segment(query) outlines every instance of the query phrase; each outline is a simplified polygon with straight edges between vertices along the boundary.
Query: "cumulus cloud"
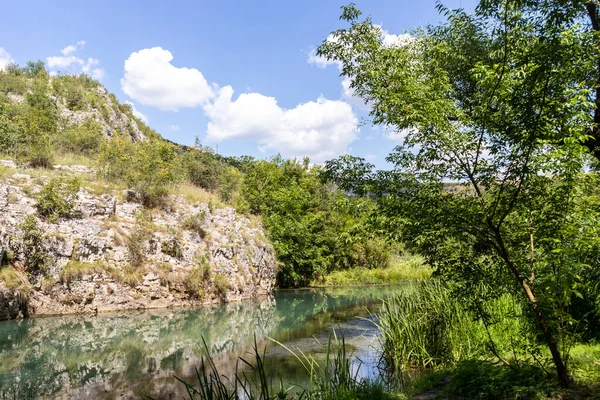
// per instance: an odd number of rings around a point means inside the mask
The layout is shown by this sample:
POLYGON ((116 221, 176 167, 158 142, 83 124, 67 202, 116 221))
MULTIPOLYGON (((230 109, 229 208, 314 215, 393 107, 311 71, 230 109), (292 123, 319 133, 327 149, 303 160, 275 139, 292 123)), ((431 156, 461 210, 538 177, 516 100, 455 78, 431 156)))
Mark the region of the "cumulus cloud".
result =
POLYGON ((121 81, 121 87, 128 96, 142 104, 153 106, 165 110, 175 111, 185 107, 194 107, 204 104, 214 96, 214 90, 208 83, 200 71, 193 68, 177 67, 172 64, 173 56, 170 51, 157 47, 153 47, 132 53, 124 64, 125 73, 121 81))
POLYGON ((74 44, 68 45, 60 51, 62 55, 50 56, 46 58, 46 62, 50 70, 50 74, 54 76, 59 72, 64 72, 77 74, 84 73, 97 80, 101 80, 104 76, 104 70, 99 67, 99 60, 90 57, 86 60, 75 55, 76 52, 83 50, 86 43, 83 39, 74 44))
POLYGON ((205 105, 203 109, 210 120, 207 131, 209 140, 242 139, 258 141, 260 151, 274 150, 288 157, 296 157, 309 156, 315 162, 321 162, 345 153, 349 144, 356 139, 359 131, 357 127, 358 121, 349 104, 338 100, 333 101, 323 98, 298 105, 291 109, 285 109, 279 106, 275 98, 256 93, 242 93, 233 101, 233 89, 230 85, 221 88, 215 100, 205 105))
POLYGON ((136 109, 135 104, 129 101, 125 101, 124 103, 130 105, 132 110, 133 115, 139 119, 146 124, 148 124, 148 120, 147 116, 143 114, 143 113, 136 109))
POLYGON ((87 41, 82 40, 77 42, 73 45, 69 45, 62 49, 61 52, 64 56, 66 56, 77 51, 81 49, 85 46, 86 42, 87 41))
POLYGON ((10 55, 3 47, 0 47, 0 70, 3 70, 8 65, 14 62, 13 58, 10 55))

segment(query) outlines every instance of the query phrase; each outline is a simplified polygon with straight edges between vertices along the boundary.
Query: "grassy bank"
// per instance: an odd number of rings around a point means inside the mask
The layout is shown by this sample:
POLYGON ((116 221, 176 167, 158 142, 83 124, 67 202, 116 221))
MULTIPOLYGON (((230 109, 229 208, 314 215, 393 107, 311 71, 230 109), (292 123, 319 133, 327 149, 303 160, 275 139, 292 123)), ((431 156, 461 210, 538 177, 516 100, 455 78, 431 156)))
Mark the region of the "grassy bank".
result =
POLYGON ((385 268, 370 268, 359 267, 346 270, 335 271, 327 275, 322 279, 312 281, 311 286, 319 287, 326 286, 340 286, 363 285, 388 284, 423 281, 429 278, 432 272, 431 268, 423 263, 423 259, 419 256, 406 256, 392 255, 390 261, 389 266, 385 268))
POLYGON ((456 300, 455 294, 444 283, 434 279, 425 284, 413 286, 385 300, 379 320, 382 359, 387 371, 401 383, 402 392, 408 397, 424 393, 432 393, 441 398, 488 399, 573 398, 600 398, 600 345, 596 342, 577 342, 573 336, 564 345, 570 345, 568 367, 575 386, 570 389, 559 388, 549 351, 543 346, 527 318, 518 299, 506 294, 479 304, 479 313, 456 300))

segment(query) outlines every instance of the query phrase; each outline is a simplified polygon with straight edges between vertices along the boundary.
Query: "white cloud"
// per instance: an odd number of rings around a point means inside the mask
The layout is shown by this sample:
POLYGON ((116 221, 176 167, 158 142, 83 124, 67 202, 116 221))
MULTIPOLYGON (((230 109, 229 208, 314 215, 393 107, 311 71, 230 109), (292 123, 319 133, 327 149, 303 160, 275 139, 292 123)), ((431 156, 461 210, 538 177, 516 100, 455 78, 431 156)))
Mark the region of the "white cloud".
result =
POLYGON ((75 45, 69 45, 62 49, 61 52, 64 56, 66 56, 77 51, 81 49, 85 46, 86 42, 84 40, 80 40, 82 41, 78 41, 75 45))
POLYGON ((322 98, 299 105, 291 109, 284 109, 279 106, 275 98, 256 93, 244 93, 232 102, 233 90, 232 86, 224 86, 219 92, 214 102, 204 105, 204 111, 210 120, 207 131, 209 140, 246 139, 258 141, 260 151, 274 150, 288 157, 297 157, 308 156, 315 162, 321 162, 345 153, 349 144, 356 139, 359 131, 357 127, 358 121, 349 104, 341 101, 322 98))
POLYGON ((416 39, 410 34, 391 34, 385 30, 382 29, 383 33, 382 40, 383 45, 389 47, 401 47, 411 43, 416 39))
POLYGON ((193 68, 177 67, 172 64, 173 56, 170 51, 157 47, 137 51, 131 54, 124 64, 125 73, 121 81, 121 87, 126 94, 133 99, 143 104, 153 106, 165 110, 176 111, 184 107, 194 107, 204 104, 215 95, 213 89, 208 83, 200 71, 193 68))
POLYGON ((167 127, 170 130, 175 132, 180 130, 180 127, 179 126, 175 124, 172 124, 167 127))
POLYGON ((73 74, 84 73, 97 80, 101 80, 104 76, 104 70, 98 66, 99 62, 98 60, 90 57, 88 57, 87 61, 73 54, 83 49, 86 43, 84 40, 80 40, 73 45, 69 45, 61 50, 62 56, 50 56, 45 59, 50 70, 50 75, 55 76, 60 72, 75 73, 73 74))
POLYGON ((148 120, 147 116, 143 114, 143 113, 136 109, 135 104, 129 101, 125 101, 124 103, 129 105, 131 106, 133 115, 139 119, 146 124, 148 124, 148 120))
POLYGON ((93 79, 100 80, 104 77, 104 70, 101 68, 95 67, 99 64, 99 60, 89 57, 86 63, 82 68, 82 72, 92 77, 93 79))
POLYGON ((49 68, 54 69, 67 68, 73 65, 77 65, 77 64, 81 65, 85 64, 83 60, 75 56, 51 56, 46 58, 47 63, 49 68))
POLYGON ((0 47, 0 70, 3 70, 7 66, 15 61, 13 59, 10 55, 3 47, 0 47))

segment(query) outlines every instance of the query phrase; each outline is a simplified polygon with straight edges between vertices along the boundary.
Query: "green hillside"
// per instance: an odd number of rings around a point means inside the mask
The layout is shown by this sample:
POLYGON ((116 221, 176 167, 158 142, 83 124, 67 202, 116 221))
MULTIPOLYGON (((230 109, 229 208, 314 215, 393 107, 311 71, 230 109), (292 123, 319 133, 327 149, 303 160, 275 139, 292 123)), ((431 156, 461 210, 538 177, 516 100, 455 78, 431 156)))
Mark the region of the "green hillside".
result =
MULTIPOLYGON (((213 208, 231 204, 241 213, 261 216, 279 260, 278 282, 281 287, 326 283, 325 277, 332 272, 355 268, 387 268, 394 259, 395 277, 399 280, 420 277, 423 273, 414 274, 414 265, 376 235, 368 219, 374 204, 368 199, 353 199, 323 183, 319 167, 310 166, 308 161, 288 160, 278 157, 268 160, 257 160, 250 157, 222 157, 197 141, 195 146, 182 146, 166 140, 134 115, 131 106, 121 103, 99 83, 84 75, 69 75, 49 76, 42 62, 30 62, 24 67, 12 65, 0 74, 0 156, 31 168, 50 170, 56 165, 84 164, 96 170, 96 181, 87 183, 100 191, 119 192, 128 189, 148 209, 170 208, 172 195, 181 195, 191 202, 206 202, 213 208), (406 260, 407 274, 397 272, 406 260)), ((44 183, 56 191, 65 191, 66 184, 57 177, 44 183)), ((352 283, 378 283, 378 279, 368 279, 352 283)), ((51 215, 54 219, 68 215, 51 215)))

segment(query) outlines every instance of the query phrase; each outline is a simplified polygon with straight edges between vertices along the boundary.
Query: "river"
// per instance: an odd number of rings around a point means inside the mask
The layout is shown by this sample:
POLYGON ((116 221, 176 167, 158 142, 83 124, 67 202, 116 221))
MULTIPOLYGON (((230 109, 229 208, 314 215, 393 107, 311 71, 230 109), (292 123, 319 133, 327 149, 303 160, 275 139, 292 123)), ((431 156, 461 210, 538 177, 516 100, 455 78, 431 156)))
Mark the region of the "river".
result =
POLYGON ((306 373, 290 353, 274 342, 279 342, 294 350, 318 356, 332 331, 345 337, 347 346, 362 363, 360 374, 368 376, 375 374, 376 350, 376 330, 371 312, 377 311, 381 298, 400 290, 401 286, 358 287, 277 291, 272 298, 189 309, 171 309, 39 318, 0 322, 0 398, 15 399, 49 398, 56 399, 125 399, 151 396, 156 399, 182 399, 186 388, 174 376, 192 382, 203 354, 203 338, 220 372, 228 376, 234 373, 239 356, 251 360, 255 338, 261 352, 266 348, 266 363, 270 375, 286 384, 306 381, 306 373))

